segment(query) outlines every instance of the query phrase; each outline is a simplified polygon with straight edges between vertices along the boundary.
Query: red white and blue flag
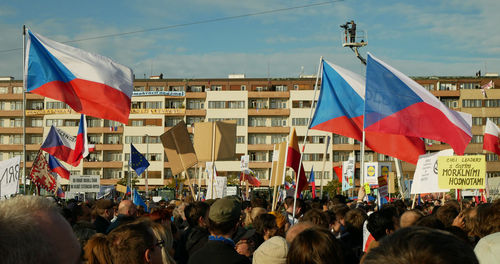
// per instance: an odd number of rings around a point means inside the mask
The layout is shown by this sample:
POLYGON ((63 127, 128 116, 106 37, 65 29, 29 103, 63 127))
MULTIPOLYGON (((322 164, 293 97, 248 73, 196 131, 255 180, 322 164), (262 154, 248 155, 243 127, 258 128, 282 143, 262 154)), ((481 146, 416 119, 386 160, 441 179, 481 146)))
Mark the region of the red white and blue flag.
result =
POLYGON ((86 131, 86 120, 84 115, 81 116, 79 129, 78 134, 76 138, 72 136, 60 129, 52 126, 44 142, 41 147, 41 149, 53 156, 75 167, 79 165, 81 159, 87 156, 89 152, 93 150, 93 145, 89 145, 87 142, 86 131))
POLYGON ((54 41, 37 34, 28 31, 27 38, 25 69, 27 74, 26 83, 26 91, 64 102, 77 112, 96 117, 127 123, 130 113, 131 97, 133 89, 133 74, 131 69, 117 63, 106 57, 95 54, 54 41))
POLYGON ((316 190, 315 179, 313 167, 312 166, 310 173, 309 181, 309 185, 311 186, 312 197, 313 199, 316 198, 316 190))
POLYGON ((466 148, 472 137, 471 129, 472 115, 451 110, 432 94, 415 81, 368 53, 366 75, 366 88, 365 119, 364 126, 366 132, 376 132, 414 137, 421 137, 444 142, 450 145, 457 154, 463 155, 466 148))
MULTIPOLYGON (((364 111, 365 89, 365 81, 364 77, 329 62, 322 60, 322 77, 320 94, 315 112, 310 125, 311 129, 325 131, 362 141, 364 111)), ((384 154, 415 164, 417 163, 419 155, 425 154, 425 146, 423 141, 417 137, 410 137, 398 135, 392 135, 371 131, 365 133, 365 145, 376 152, 384 154)))
POLYGON ((49 170, 57 174, 61 177, 66 179, 69 180, 70 174, 70 173, 56 158, 49 154, 49 159, 48 164, 49 170))
POLYGON ((240 181, 247 181, 252 185, 258 187, 262 184, 261 183, 257 178, 254 173, 253 170, 249 169, 244 169, 241 173, 240 177, 240 181))
POLYGON ((56 196, 60 198, 65 198, 65 194, 61 187, 58 187, 56 192, 56 196))

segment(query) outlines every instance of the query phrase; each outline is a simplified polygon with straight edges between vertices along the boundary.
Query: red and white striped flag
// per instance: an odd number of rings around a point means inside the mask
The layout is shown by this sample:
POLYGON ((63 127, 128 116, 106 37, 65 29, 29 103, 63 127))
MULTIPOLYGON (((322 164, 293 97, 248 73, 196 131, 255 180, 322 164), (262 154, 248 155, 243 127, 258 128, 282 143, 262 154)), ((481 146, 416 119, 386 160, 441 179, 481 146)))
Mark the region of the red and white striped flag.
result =
POLYGON ((486 150, 490 151, 497 154, 498 155, 500 155, 500 147, 499 142, 500 128, 494 123, 491 120, 487 119, 484 135, 483 142, 483 149, 486 150))

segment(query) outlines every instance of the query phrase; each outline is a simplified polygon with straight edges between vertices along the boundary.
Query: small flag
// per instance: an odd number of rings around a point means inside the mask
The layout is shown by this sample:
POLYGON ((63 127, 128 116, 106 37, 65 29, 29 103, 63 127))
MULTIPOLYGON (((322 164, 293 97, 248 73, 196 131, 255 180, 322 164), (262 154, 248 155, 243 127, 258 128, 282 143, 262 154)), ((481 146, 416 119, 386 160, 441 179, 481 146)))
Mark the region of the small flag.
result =
POLYGON ((496 155, 500 155, 500 143, 499 145, 500 128, 493 122, 489 119, 487 119, 484 135, 483 140, 483 149, 498 154, 496 155))
POLYGON ((144 207, 145 211, 148 212, 149 212, 147 204, 144 201, 139 194, 135 188, 134 191, 133 198, 133 202, 136 206, 140 206, 144 207))
POLYGON ((481 91, 484 97, 487 98, 486 90, 489 89, 493 88, 494 86, 494 84, 492 80, 489 80, 491 81, 486 84, 481 86, 481 91))
POLYGON ((29 177, 34 184, 38 187, 43 188, 52 193, 56 191, 56 179, 52 174, 49 169, 48 164, 44 156, 42 151, 39 151, 33 163, 29 177))
POLYGON ((242 178, 241 180, 243 181, 247 180, 251 185, 258 187, 262 184, 261 183, 255 176, 254 172, 250 169, 245 169, 245 170, 241 172, 242 178))
POLYGON ((131 195, 131 190, 129 186, 127 186, 125 195, 131 195))
POLYGON ((60 198, 65 198, 65 194, 63 190, 62 191, 61 187, 58 187, 56 192, 56 196, 60 198))
POLYGON ((313 167, 312 167, 310 172, 309 183, 311 186, 312 197, 313 199, 316 198, 316 190, 315 179, 313 167))
POLYGON ((63 178, 69 180, 70 174, 70 173, 56 158, 49 154, 49 163, 48 161, 49 170, 55 173, 56 173, 63 178))
POLYGON ((333 168, 336 175, 340 183, 344 182, 343 181, 342 172, 342 169, 343 171, 342 166, 336 166, 333 168))
POLYGON ((143 155, 139 152, 137 150, 133 145, 131 142, 131 150, 130 161, 129 163, 132 169, 136 170, 137 175, 141 175, 147 168, 150 164, 149 163, 143 155))

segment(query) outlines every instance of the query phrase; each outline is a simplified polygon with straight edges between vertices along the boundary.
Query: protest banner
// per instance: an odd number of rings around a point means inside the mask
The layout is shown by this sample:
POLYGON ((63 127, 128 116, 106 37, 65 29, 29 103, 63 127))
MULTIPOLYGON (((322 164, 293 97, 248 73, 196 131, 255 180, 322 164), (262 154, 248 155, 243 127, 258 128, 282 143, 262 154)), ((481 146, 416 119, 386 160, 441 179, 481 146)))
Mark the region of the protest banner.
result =
POLYGON ((447 192, 450 190, 446 188, 440 188, 438 185, 438 157, 453 156, 453 149, 447 149, 434 153, 426 154, 419 156, 417 164, 413 178, 413 183, 411 187, 411 194, 433 193, 442 192, 447 192))
POLYGON ((240 169, 241 171, 248 170, 249 168, 249 155, 243 155, 242 157, 241 155, 240 165, 240 169))
POLYGON ((389 172, 389 174, 387 178, 388 186, 388 192, 391 193, 395 193, 396 191, 395 185, 396 187, 395 181, 396 177, 395 172, 389 172))
POLYGON ((346 191, 352 188, 353 188, 353 181, 355 168, 355 164, 354 157, 349 157, 348 161, 344 161, 342 167, 342 191, 346 191))
POLYGON ((213 187, 213 196, 212 194, 212 190, 211 188, 207 188, 207 196, 209 199, 213 199, 222 198, 226 196, 227 196, 227 178, 222 176, 215 176, 213 187))
POLYGON ((273 153, 272 166, 272 173, 270 181, 270 187, 283 185, 284 183, 284 178, 286 158, 288 146, 286 141, 285 141, 278 144, 275 144, 275 149, 273 153))
POLYGON ((386 176, 382 176, 378 177, 378 191, 381 197, 384 197, 388 196, 388 185, 386 176))
POLYGON ((98 193, 100 190, 100 175, 70 175, 70 191, 73 193, 98 193))
POLYGON ((12 195, 18 193, 19 189, 19 178, 20 162, 21 156, 17 156, 5 161, 0 162, 0 199, 8 199, 12 195))
POLYGON ((365 162, 365 168, 364 183, 368 183, 370 185, 377 185, 378 183, 377 176, 378 166, 377 162, 365 162))
POLYGON ((462 156, 440 157, 438 159, 438 184, 439 188, 462 189, 485 189, 486 169, 486 161, 484 155, 471 155, 469 156, 462 156))

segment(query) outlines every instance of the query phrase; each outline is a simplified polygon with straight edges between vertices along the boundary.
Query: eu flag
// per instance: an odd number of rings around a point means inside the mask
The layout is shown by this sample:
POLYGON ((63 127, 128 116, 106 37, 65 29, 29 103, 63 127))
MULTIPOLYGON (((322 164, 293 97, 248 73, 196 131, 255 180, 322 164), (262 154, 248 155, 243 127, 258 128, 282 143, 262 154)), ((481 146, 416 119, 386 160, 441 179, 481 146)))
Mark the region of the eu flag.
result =
POLYGON ((134 169, 137 174, 137 175, 141 175, 146 169, 150 165, 149 163, 143 155, 134 147, 132 143, 131 144, 131 154, 129 163, 132 169, 134 169))

